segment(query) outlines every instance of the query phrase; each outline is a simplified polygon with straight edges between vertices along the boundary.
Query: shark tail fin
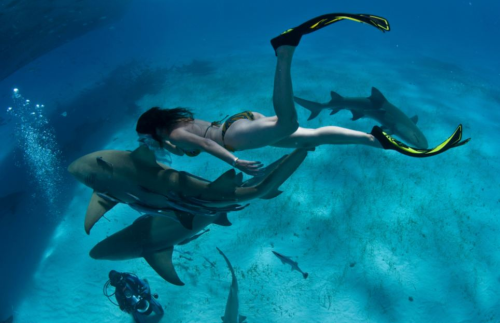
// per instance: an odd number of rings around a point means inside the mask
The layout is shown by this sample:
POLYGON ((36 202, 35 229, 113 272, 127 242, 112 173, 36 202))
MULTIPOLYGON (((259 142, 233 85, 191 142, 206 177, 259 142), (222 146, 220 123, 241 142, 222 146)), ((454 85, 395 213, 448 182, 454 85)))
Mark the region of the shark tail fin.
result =
POLYGON ((305 279, 307 279, 309 275, 308 273, 303 273, 304 280, 305 279))
POLYGON ((308 119, 308 121, 313 119, 317 117, 323 109, 324 107, 322 104, 315 102, 310 101, 296 97, 294 97, 295 102, 310 111, 311 113, 308 119))
POLYGON ((184 284, 180 279, 177 274, 173 265, 172 260, 173 246, 163 250, 152 254, 146 255, 144 258, 153 269, 164 279, 168 282, 175 285, 179 286, 183 286, 184 284))
POLYGON ((373 87, 372 86, 371 95, 369 98, 369 99, 372 103, 372 105, 376 108, 380 108, 387 100, 385 97, 377 88, 373 87))
POLYGON ((246 321, 247 317, 242 315, 239 315, 239 323, 242 323, 246 321))
POLYGON ((270 198, 278 192, 278 188, 290 177, 301 164, 307 156, 308 151, 304 149, 295 149, 292 153, 288 155, 284 158, 280 160, 279 164, 268 174, 264 177, 263 181, 254 187, 263 194, 258 197, 270 198))
POLYGON ((105 213, 114 207, 117 203, 110 200, 105 199, 97 194, 96 192, 93 192, 92 196, 87 209, 84 225, 86 233, 90 235, 90 231, 95 224, 105 213))

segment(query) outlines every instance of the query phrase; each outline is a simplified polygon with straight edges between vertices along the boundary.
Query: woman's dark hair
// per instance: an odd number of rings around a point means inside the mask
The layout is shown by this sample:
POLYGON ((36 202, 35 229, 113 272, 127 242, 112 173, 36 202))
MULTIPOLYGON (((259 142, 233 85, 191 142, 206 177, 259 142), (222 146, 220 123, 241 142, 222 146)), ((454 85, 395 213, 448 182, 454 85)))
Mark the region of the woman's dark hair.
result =
POLYGON ((157 135, 156 130, 159 128, 166 128, 169 132, 173 126, 180 122, 185 121, 190 121, 194 120, 192 112, 187 109, 183 108, 165 109, 161 109, 157 107, 153 107, 141 115, 138 120, 136 127, 136 131, 140 134, 144 134, 151 135, 154 140, 158 141, 161 145, 161 138, 157 135))

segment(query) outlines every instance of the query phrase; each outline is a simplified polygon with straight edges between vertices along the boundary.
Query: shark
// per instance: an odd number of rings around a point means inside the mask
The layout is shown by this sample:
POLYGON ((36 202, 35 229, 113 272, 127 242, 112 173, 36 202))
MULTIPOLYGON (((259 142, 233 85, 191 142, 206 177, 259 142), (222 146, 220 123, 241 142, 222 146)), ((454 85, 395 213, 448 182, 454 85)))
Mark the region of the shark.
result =
POLYGON ((212 182, 183 171, 179 171, 157 162, 154 154, 145 144, 133 151, 106 150, 94 152, 79 158, 68 166, 68 171, 78 180, 94 190, 85 216, 84 227, 87 234, 103 215, 119 203, 125 203, 145 213, 153 213, 167 217, 180 223, 188 229, 193 229, 193 221, 196 216, 214 217, 226 212, 240 210, 247 206, 240 204, 255 199, 272 199, 283 192, 278 190, 279 186, 291 176, 307 156, 308 150, 298 149, 269 165, 262 176, 243 182, 241 172, 237 175, 234 169, 228 170, 212 182))
POLYGON ((230 287, 228 299, 226 305, 224 316, 221 317, 223 323, 241 323, 246 321, 246 317, 239 314, 239 309, 238 286, 237 278, 233 268, 229 260, 223 252, 218 248, 217 249, 222 256, 225 260, 230 271, 232 276, 232 282, 230 287))
POLYGON ((290 257, 286 256, 274 251, 272 251, 277 258, 281 260, 282 264, 287 264, 291 266, 291 270, 293 271, 294 270, 300 272, 303 276, 306 280, 309 274, 304 272, 299 268, 298 263, 298 262, 292 260, 290 257))
POLYGON ((94 246, 89 253, 90 257, 97 260, 125 260, 139 258, 144 258, 151 267, 165 280, 174 285, 183 286, 184 284, 178 275, 172 262, 172 256, 175 246, 185 244, 192 240, 201 231, 211 224, 218 224, 220 220, 227 221, 227 217, 224 213, 213 216, 195 215, 192 229, 187 229, 178 222, 172 221, 168 218, 163 216, 146 214, 140 217, 127 227, 106 238, 94 246))
POLYGON ((343 109, 350 110, 352 114, 352 120, 354 121, 364 117, 371 118, 381 123, 382 130, 389 134, 398 135, 401 139, 417 148, 424 149, 428 148, 428 142, 425 136, 417 126, 418 116, 409 117, 401 110, 389 102, 381 92, 372 86, 371 95, 366 98, 346 98, 331 90, 331 100, 327 103, 319 103, 296 97, 294 97, 295 102, 312 112, 307 120, 312 120, 318 116, 323 109, 331 109, 331 116, 343 109))

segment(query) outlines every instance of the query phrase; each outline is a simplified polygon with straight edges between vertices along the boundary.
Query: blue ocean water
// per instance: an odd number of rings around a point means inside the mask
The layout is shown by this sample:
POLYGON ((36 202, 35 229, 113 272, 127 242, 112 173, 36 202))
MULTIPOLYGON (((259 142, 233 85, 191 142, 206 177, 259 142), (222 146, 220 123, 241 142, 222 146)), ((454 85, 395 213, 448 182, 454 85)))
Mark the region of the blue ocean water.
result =
MULTIPOLYGON (((500 71, 498 31, 500 3, 493 1, 422 1, 409 3, 385 1, 352 1, 348 3, 280 1, 250 1, 230 2, 136 0, 120 3, 120 14, 111 12, 90 18, 78 37, 67 39, 36 57, 25 54, 47 46, 46 36, 24 26, 29 22, 0 23, 2 51, 10 56, 28 56, 28 63, 0 81, 1 186, 0 199, 1 275, 0 320, 13 315, 15 322, 128 322, 132 319, 108 302, 100 290, 110 269, 130 271, 148 279, 166 308, 165 322, 218 321, 223 314, 231 277, 215 246, 222 249, 234 265, 239 282, 241 311, 249 322, 426 322, 430 321, 499 322, 498 298, 500 291, 498 270, 499 146, 495 139, 499 132, 500 71), (88 237, 83 230, 83 219, 91 192, 64 172, 68 164, 79 156, 102 149, 135 149, 138 145, 134 127, 138 116, 152 106, 189 106, 201 119, 214 120, 248 109, 272 115, 272 87, 275 59, 269 40, 279 33, 317 15, 332 12, 370 13, 388 18, 393 29, 385 34, 361 24, 343 22, 304 37, 295 55, 292 70, 295 95, 326 103, 332 90, 348 97, 366 97, 373 86, 409 115, 419 115, 419 125, 434 147, 462 123, 465 137, 473 137, 469 144, 432 158, 412 159, 393 152, 355 146, 319 147, 283 186, 284 193, 275 199, 254 201, 246 210, 229 214, 233 227, 214 227, 203 237, 181 248, 194 259, 174 258, 186 286, 179 288, 166 283, 142 260, 112 262, 92 260, 87 253, 99 241, 132 223, 138 214, 125 207, 115 208, 88 237), (274 258, 271 249, 293 257, 310 276, 307 281, 274 258), (13 52, 10 36, 23 30, 23 52, 13 52), (92 29, 89 21, 115 19, 92 29), (216 265, 208 266, 204 256, 216 265)), ((172 156, 171 166, 213 180, 229 167, 205 153, 194 159, 172 156)), ((301 125, 311 127, 334 125, 369 132, 375 121, 368 119, 353 121, 347 111, 330 116, 326 113, 307 123, 308 112, 297 106, 301 125)), ((58 6, 58 2, 0 1, 0 12, 16 17, 16 13, 58 6)), ((267 148, 239 153, 238 157, 270 163, 290 150, 267 148)), ((53 23, 41 12, 41 25, 53 23)), ((68 17, 75 14, 70 5, 64 4, 68 17)))

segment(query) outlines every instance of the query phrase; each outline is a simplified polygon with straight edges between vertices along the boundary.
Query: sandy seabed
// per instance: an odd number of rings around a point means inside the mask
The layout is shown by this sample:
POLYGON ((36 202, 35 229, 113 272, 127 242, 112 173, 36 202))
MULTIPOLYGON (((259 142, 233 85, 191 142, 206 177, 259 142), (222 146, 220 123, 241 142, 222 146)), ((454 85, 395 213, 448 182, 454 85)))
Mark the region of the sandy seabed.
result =
MULTIPOLYGON (((418 115, 420 128, 434 147, 449 136, 458 124, 464 124, 464 136, 473 138, 469 144, 432 158, 410 158, 394 152, 358 146, 323 146, 311 153, 300 168, 282 187, 284 193, 273 200, 256 200, 245 210, 230 214, 231 227, 211 226, 208 234, 178 249, 193 253, 191 261, 174 252, 174 263, 185 287, 176 287, 164 281, 141 259, 117 262, 92 260, 88 255, 89 250, 100 240, 132 223, 139 214, 125 206, 117 206, 98 223, 89 237, 83 231, 83 218, 91 193, 89 188, 79 185, 33 280, 32 288, 16 311, 15 323, 132 322, 132 318, 110 303, 101 292, 109 270, 128 271, 148 279, 166 313, 161 322, 221 322, 231 280, 227 266, 215 247, 222 249, 235 267, 239 283, 240 311, 252 322, 483 322, 500 320, 498 264, 500 260, 499 250, 500 162, 498 141, 490 140, 498 135, 499 109, 488 109, 499 104, 500 91, 479 74, 425 55, 392 56, 386 53, 370 54, 339 50, 334 57, 304 53, 296 54, 293 67, 294 90, 297 96, 314 101, 327 102, 332 90, 344 96, 367 96, 374 85, 395 105, 411 116, 418 115), (284 265, 272 254, 272 250, 292 256, 309 275, 308 280, 284 265), (202 256, 216 264, 213 268, 202 256)), ((241 54, 218 58, 214 63, 215 72, 207 75, 172 74, 161 94, 143 98, 138 104, 145 110, 154 105, 191 107, 199 119, 214 120, 245 110, 253 110, 271 116, 274 60, 267 56, 241 54)), ((375 123, 368 118, 352 122, 350 112, 343 111, 331 117, 327 112, 307 123, 308 112, 297 106, 302 127, 317 127, 330 124, 368 132, 375 123)), ((172 166, 212 180, 230 167, 208 155, 196 158, 174 157, 172 166)), ((137 145, 134 124, 130 122, 104 149, 134 149, 137 145)), ((238 153, 239 158, 269 163, 290 151, 285 149, 266 148, 238 153)))

